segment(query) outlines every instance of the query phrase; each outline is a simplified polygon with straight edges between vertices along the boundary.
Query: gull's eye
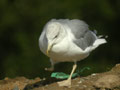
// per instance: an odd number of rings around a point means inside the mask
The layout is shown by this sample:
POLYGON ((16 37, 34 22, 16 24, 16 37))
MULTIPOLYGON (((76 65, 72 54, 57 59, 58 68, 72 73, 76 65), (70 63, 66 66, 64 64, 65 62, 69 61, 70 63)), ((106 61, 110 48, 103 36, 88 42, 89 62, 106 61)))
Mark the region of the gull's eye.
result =
POLYGON ((59 36, 57 35, 53 38, 57 38, 59 36))

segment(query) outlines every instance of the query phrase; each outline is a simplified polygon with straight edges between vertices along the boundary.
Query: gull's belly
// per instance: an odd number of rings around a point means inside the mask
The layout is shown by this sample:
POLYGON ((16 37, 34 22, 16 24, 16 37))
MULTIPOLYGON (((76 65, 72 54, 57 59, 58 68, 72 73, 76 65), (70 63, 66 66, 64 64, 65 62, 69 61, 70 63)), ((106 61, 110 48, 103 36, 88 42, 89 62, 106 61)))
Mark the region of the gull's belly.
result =
POLYGON ((82 53, 81 49, 78 47, 72 42, 67 39, 64 39, 63 41, 58 44, 54 45, 51 50, 50 54, 50 58, 54 61, 59 62, 71 62, 78 61, 83 59, 89 55, 89 53, 82 53))

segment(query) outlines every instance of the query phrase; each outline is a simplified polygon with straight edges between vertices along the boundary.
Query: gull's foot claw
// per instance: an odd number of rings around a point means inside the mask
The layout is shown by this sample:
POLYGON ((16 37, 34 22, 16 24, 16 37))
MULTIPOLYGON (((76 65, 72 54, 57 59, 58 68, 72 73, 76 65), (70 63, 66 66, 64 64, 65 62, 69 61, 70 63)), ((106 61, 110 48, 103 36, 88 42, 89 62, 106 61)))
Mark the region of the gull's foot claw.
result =
POLYGON ((45 68, 46 71, 53 71, 55 69, 53 68, 45 68))
POLYGON ((70 87, 71 85, 71 80, 65 80, 63 81, 57 82, 59 86, 63 86, 70 87))

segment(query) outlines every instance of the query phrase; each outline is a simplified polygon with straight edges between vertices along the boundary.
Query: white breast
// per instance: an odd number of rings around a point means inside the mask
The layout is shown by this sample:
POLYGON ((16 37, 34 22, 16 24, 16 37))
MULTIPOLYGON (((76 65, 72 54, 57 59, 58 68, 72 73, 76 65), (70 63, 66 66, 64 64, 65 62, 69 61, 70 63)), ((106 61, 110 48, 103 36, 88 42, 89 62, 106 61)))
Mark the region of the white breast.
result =
POLYGON ((77 46, 73 43, 71 38, 73 37, 70 35, 68 35, 68 36, 64 38, 61 42, 53 46, 50 53, 48 54, 50 54, 50 58, 54 61, 61 62, 71 62, 78 61, 88 56, 89 53, 83 53, 83 51, 77 46))

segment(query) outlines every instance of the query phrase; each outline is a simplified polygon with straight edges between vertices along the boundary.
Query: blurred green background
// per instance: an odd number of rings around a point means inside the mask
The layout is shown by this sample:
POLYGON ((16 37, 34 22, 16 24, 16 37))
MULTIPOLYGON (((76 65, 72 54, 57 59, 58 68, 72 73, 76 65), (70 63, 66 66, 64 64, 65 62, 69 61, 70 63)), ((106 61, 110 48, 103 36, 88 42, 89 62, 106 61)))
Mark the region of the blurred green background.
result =
MULTIPOLYGON (((97 30, 99 34, 108 35, 107 39, 108 43, 101 46, 91 53, 89 57, 82 61, 78 62, 78 67, 76 71, 79 72, 82 68, 87 67, 91 68, 89 69, 91 70, 87 70, 80 74, 82 75, 80 76, 90 74, 96 72, 103 72, 111 69, 115 64, 120 63, 120 29, 120 0, 0 0, 0 79, 2 79, 6 77, 9 77, 13 78, 19 76, 24 76, 28 78, 33 78, 38 77, 42 78, 44 77, 48 77, 51 73, 44 70, 45 67, 50 67, 50 65, 49 58, 44 55, 40 50, 38 44, 38 40, 42 30, 44 26, 49 20, 54 18, 58 19, 63 18, 63 19, 67 18, 72 19, 80 19, 86 21, 89 25, 91 30, 97 30)), ((61 71, 66 73, 70 73, 72 66, 73 63, 60 63, 55 66, 55 71, 61 71)))

